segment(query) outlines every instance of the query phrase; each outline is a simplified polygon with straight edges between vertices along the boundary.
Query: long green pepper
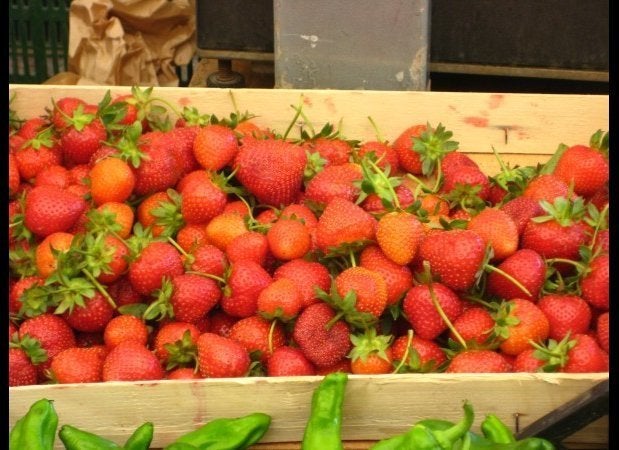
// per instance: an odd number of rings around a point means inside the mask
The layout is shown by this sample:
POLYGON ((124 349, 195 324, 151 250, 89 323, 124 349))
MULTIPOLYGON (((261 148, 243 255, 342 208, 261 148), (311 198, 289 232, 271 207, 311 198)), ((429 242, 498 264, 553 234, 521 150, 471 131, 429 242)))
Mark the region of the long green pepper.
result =
POLYGON ((26 414, 19 419, 11 430, 9 436, 9 450, 53 450, 58 422, 58 416, 51 400, 43 398, 33 403, 26 414))
POLYGON ((341 434, 345 388, 348 380, 348 374, 341 372, 334 372, 326 375, 314 391, 311 404, 311 411, 304 432, 302 443, 302 450, 339 450, 343 449, 341 434))

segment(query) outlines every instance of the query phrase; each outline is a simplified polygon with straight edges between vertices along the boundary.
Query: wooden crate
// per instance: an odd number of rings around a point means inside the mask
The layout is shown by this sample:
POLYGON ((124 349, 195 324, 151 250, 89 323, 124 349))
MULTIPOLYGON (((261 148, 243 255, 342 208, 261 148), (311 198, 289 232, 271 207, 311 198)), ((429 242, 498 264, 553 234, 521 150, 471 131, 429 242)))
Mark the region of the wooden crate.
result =
MULTIPOLYGON (((345 138, 363 140, 375 139, 375 132, 367 116, 374 118, 384 138, 392 141, 408 126, 418 123, 442 124, 452 131, 462 151, 471 154, 489 176, 498 172, 500 166, 492 154, 493 146, 509 164, 530 165, 545 162, 560 144, 586 144, 594 131, 609 128, 608 96, 551 95, 484 93, 400 92, 313 90, 309 91, 244 89, 232 92, 238 108, 258 115, 257 122, 283 133, 295 114, 291 106, 303 103, 305 114, 317 130, 328 122, 338 125, 340 119, 345 138)), ((258 449, 298 449, 309 412, 311 395, 321 378, 305 377, 210 379, 190 381, 113 382, 77 385, 46 385, 9 388, 9 429, 33 402, 42 397, 54 400, 61 424, 68 423, 121 442, 140 424, 148 420, 155 423, 154 448, 161 448, 179 436, 216 417, 233 417, 256 411, 272 414, 273 422, 258 449)), ((461 404, 464 399, 471 401, 477 413, 474 429, 478 427, 485 413, 495 413, 515 430, 524 427, 607 378, 609 373, 593 374, 417 374, 366 376, 350 375, 344 406, 343 435, 349 449, 368 449, 369 442, 399 433, 421 418, 435 417, 457 420, 462 416, 461 404)), ((107 88, 99 86, 55 86, 9 85, 10 95, 16 94, 11 106, 22 118, 43 114, 53 98, 76 96, 90 102, 99 102, 107 88)), ((155 88, 153 95, 165 99, 178 107, 194 106, 201 112, 227 116, 233 109, 230 92, 226 90, 199 88, 155 88)), ((603 417, 571 436, 565 443, 570 448, 606 448, 608 440, 608 417, 603 417)), ((112 95, 129 93, 130 87, 109 87, 112 95)))

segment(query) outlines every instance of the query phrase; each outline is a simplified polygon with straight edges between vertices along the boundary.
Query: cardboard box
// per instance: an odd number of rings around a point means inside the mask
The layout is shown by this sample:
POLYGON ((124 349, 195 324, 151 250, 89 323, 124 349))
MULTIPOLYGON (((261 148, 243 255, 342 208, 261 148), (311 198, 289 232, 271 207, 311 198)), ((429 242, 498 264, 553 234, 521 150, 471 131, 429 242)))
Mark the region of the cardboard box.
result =
MULTIPOLYGON (((418 123, 442 124, 452 131, 463 152, 470 153, 488 175, 496 174, 499 165, 492 153, 493 146, 509 164, 528 165, 545 162, 560 144, 586 144, 594 131, 609 128, 608 96, 417 92, 309 90, 244 90, 232 92, 238 109, 256 114, 258 123, 284 132, 295 114, 291 106, 302 103, 306 115, 317 130, 327 122, 337 125, 341 121, 345 138, 363 140, 376 139, 368 115, 376 122, 383 136, 391 141, 408 126, 418 123)), ((9 388, 9 428, 25 413, 33 402, 43 397, 54 400, 60 424, 69 423, 121 443, 141 422, 152 421, 155 425, 154 449, 163 447, 180 435, 218 417, 237 417, 257 410, 272 415, 273 422, 262 443, 254 448, 298 449, 310 408, 311 395, 321 377, 304 377, 212 379, 182 381, 114 382, 74 385, 40 385, 9 388)), ((475 430, 487 412, 496 414, 514 429, 521 429, 608 378, 608 373, 582 374, 413 374, 368 376, 350 375, 344 406, 343 437, 350 449, 369 448, 369 443, 404 431, 419 419, 433 417, 457 420, 462 416, 461 403, 467 398, 476 410, 475 430)), ((9 85, 10 95, 16 95, 10 106, 23 118, 43 114, 52 100, 74 95, 90 102, 99 102, 108 88, 97 86, 51 86, 9 85)), ((195 106, 200 112, 227 116, 234 110, 230 91, 204 88, 155 88, 152 94, 178 106, 195 106)), ((608 419, 606 415, 571 436, 565 443, 570 448, 606 448, 608 440, 608 419)), ((109 87, 112 96, 130 92, 130 87, 109 87)))

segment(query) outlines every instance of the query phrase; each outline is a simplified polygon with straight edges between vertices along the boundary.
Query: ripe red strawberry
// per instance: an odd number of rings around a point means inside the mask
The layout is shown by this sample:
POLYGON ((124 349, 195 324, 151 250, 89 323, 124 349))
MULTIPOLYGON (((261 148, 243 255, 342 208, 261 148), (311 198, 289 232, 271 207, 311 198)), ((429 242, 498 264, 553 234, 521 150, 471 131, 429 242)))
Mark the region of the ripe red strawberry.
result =
POLYGON ((186 175, 179 181, 178 188, 181 195, 181 212, 186 223, 191 224, 206 224, 214 217, 222 213, 227 201, 227 195, 221 188, 214 184, 207 172, 202 170, 192 172, 186 175))
POLYGON ((224 289, 224 294, 220 302, 221 308, 229 315, 240 318, 248 317, 256 314, 257 310, 257 300, 261 291, 272 282, 272 278, 266 270, 254 261, 245 260, 241 260, 231 265, 231 270, 227 280, 227 285, 224 289))
POLYGON ((326 253, 344 244, 354 244, 360 241, 370 240, 374 238, 376 226, 376 219, 357 205, 347 200, 336 197, 329 202, 319 218, 316 230, 316 243, 319 249, 326 253))
POLYGON ((239 151, 239 145, 237 137, 234 131, 230 128, 226 126, 217 124, 210 124, 199 128, 193 144, 193 153, 200 166, 207 170, 214 171, 218 171, 227 166, 231 165, 239 151))
POLYGON ((84 299, 84 306, 75 304, 72 310, 64 311, 63 316, 68 324, 76 331, 91 332, 103 331, 105 327, 115 313, 115 309, 101 293, 96 291, 93 297, 84 299))
POLYGON ((225 270, 228 265, 228 260, 225 253, 214 245, 206 244, 194 250, 192 254, 193 262, 190 270, 207 274, 211 274, 219 277, 223 276, 225 270))
POLYGON ((275 349, 269 358, 266 365, 267 371, 267 376, 292 376, 315 375, 316 371, 314 366, 305 356, 299 348, 284 345, 275 349))
MULTIPOLYGON (((87 164, 93 155, 101 146, 107 137, 107 131, 102 121, 97 117, 93 115, 89 123, 86 118, 83 122, 75 122, 63 131, 60 140, 65 165, 70 166, 81 164, 87 164)), ((82 120, 74 115, 73 120, 82 120)))
POLYGON ((398 156, 398 160, 401 167, 406 171, 416 175, 422 173, 422 164, 420 154, 413 150, 414 143, 413 138, 418 138, 427 129, 426 125, 418 124, 407 128, 399 135, 393 143, 392 146, 398 156))
POLYGON ((257 304, 257 312, 263 317, 270 319, 277 318, 285 322, 288 322, 297 316, 303 306, 303 300, 300 292, 295 282, 287 278, 280 278, 275 280, 262 290, 258 297, 257 304))
POLYGON ((538 300, 537 305, 547 317, 550 326, 548 338, 558 341, 562 339, 569 333, 572 335, 585 333, 589 330, 592 319, 592 312, 590 306, 582 298, 575 295, 561 294, 548 294, 543 296, 538 300))
POLYGON ((171 370, 166 374, 166 379, 171 380, 179 380, 198 379, 202 378, 198 372, 194 368, 188 367, 178 367, 171 370))
POLYGON ((309 229, 315 228, 318 222, 317 218, 313 211, 306 205, 302 203, 293 203, 286 206, 282 209, 280 213, 279 218, 286 219, 293 219, 297 220, 301 222, 309 229))
POLYGON ((220 336, 229 337, 230 330, 234 323, 240 319, 229 315, 219 308, 215 308, 207 317, 208 323, 205 331, 220 335, 220 336))
POLYGON ((589 271, 584 275, 580 281, 580 285, 583 299, 587 301, 592 306, 603 311, 607 311, 610 306, 610 290, 609 285, 610 271, 609 264, 610 266, 609 253, 604 253, 592 259, 589 264, 589 271))
POLYGON ((459 199, 473 195, 483 201, 487 200, 490 192, 490 183, 486 174, 480 168, 466 165, 459 165, 454 170, 448 171, 443 170, 444 175, 444 179, 441 187, 440 192, 447 195, 455 196, 459 199))
POLYGON ((39 172, 35 178, 33 183, 35 186, 48 185, 53 185, 63 189, 67 188, 70 184, 70 175, 68 170, 63 165, 50 165, 39 172))
POLYGON ((206 332, 200 335, 197 342, 198 366, 201 377, 214 378, 241 377, 247 376, 250 366, 250 358, 248 352, 238 341, 212 333, 206 332))
POLYGON ((304 146, 310 154, 313 153, 317 153, 320 157, 326 161, 325 166, 343 164, 349 161, 352 151, 352 146, 346 140, 338 138, 331 138, 320 136, 308 142, 304 146))
POLYGON ((492 350, 478 349, 471 349, 456 354, 450 361, 445 373, 507 373, 511 369, 510 365, 504 356, 500 353, 492 350))
POLYGON ((142 344, 135 341, 129 340, 120 343, 110 350, 104 361, 102 372, 102 381, 131 381, 154 380, 163 379, 165 374, 160 362, 154 353, 142 344))
POLYGON ((131 340, 139 343, 145 346, 148 344, 150 332, 144 320, 135 316, 128 314, 119 314, 111 319, 106 326, 103 333, 103 339, 105 346, 109 349, 113 348, 122 342, 131 340))
POLYGON ((512 364, 512 372, 526 372, 530 373, 539 372, 543 371, 545 365, 545 361, 537 357, 537 348, 531 347, 524 350, 516 356, 512 364))
POLYGON ((194 142, 200 128, 196 126, 189 126, 185 127, 175 127, 168 131, 168 135, 170 136, 170 141, 174 144, 171 148, 172 153, 176 160, 180 168, 181 177, 182 176, 196 170, 200 169, 200 166, 194 155, 194 142))
POLYGON ((259 202, 277 207, 295 202, 301 191, 304 170, 307 159, 305 152, 302 147, 283 140, 275 139, 258 140, 251 138, 245 138, 234 161, 237 179, 257 198, 259 202))
POLYGON ((470 219, 467 224, 467 229, 474 231, 484 240, 485 244, 490 246, 493 250, 493 261, 501 261, 513 254, 518 249, 519 239, 517 226, 509 214, 500 209, 488 207, 484 209, 470 219))
MULTIPOLYGON (((382 213, 387 211, 380 196, 374 193, 370 193, 360 204, 364 210, 373 214, 382 213)), ((403 184, 401 184, 393 188, 400 206, 403 209, 410 207, 414 203, 415 199, 414 195, 410 188, 403 184)))
POLYGON ((107 287, 107 290, 110 295, 115 301, 117 307, 129 304, 142 303, 146 303, 146 298, 134 290, 126 273, 118 279, 107 287))
POLYGON ((287 261, 304 257, 311 249, 312 239, 308 227, 299 220, 292 219, 280 218, 268 230, 266 236, 271 254, 276 258, 283 261, 287 261))
POLYGON ((46 118, 39 116, 38 117, 26 118, 17 131, 13 136, 18 136, 24 140, 33 139, 40 132, 44 129, 52 125, 46 118))
POLYGON ((597 149, 584 145, 575 145, 566 149, 560 156, 554 169, 553 174, 567 184, 573 183, 573 189, 576 194, 585 197, 590 197, 608 181, 609 177, 609 164, 607 158, 597 149))
POLYGON ((609 312, 607 311, 598 316, 596 323, 596 337, 598 342, 600 346, 605 352, 609 353, 609 312))
POLYGON ((476 232, 469 230, 454 229, 427 235, 420 245, 419 252, 421 260, 429 261, 432 274, 439 277, 442 284, 456 291, 466 291, 472 287, 484 260, 485 246, 482 238, 476 232))
POLYGON ((10 197, 14 196, 17 192, 19 188, 21 180, 14 152, 10 151, 8 157, 8 175, 9 195, 10 197))
POLYGON ((395 263, 403 266, 412 262, 417 253, 419 246, 424 234, 423 226, 420 220, 413 214, 403 211, 395 211, 383 215, 378 221, 376 232, 376 238, 378 245, 385 255, 395 263))
POLYGON ((523 231, 530 219, 543 214, 543 209, 538 201, 526 196, 519 196, 510 200, 501 206, 500 209, 507 213, 512 219, 516 225, 518 231, 518 235, 521 236, 523 231))
MULTIPOLYGON (((415 335, 424 339, 433 340, 449 328, 437 310, 433 303, 429 285, 425 284, 420 284, 411 288, 404 298, 402 305, 402 309, 406 317, 414 331, 415 335)), ((443 284, 434 282, 432 287, 436 300, 449 320, 453 322, 463 312, 463 303, 453 290, 443 284)))
POLYGON ((71 347, 60 352, 54 359, 51 364, 52 379, 61 384, 70 383, 92 383, 102 381, 102 376, 103 364, 107 353, 105 349, 101 347, 71 347))
POLYGON ((495 318, 498 329, 497 333, 501 338, 501 342, 499 347, 502 353, 514 356, 518 354, 531 346, 531 342, 537 343, 543 342, 548 338, 550 330, 550 322, 539 306, 528 300, 517 298, 507 302, 506 316, 501 316, 501 311, 495 318))
POLYGON ((196 343, 201 333, 197 326, 191 323, 175 321, 162 323, 157 330, 153 342, 153 350, 155 354, 168 370, 175 367, 191 365, 193 367, 197 366, 196 355, 196 343))
POLYGON ((247 225, 243 216, 237 212, 225 212, 214 217, 206 226, 206 235, 209 242, 225 252, 228 244, 236 237, 248 231, 247 225))
POLYGON ((301 259, 295 259, 284 263, 275 270, 273 276, 273 280, 284 279, 288 279, 294 282, 301 296, 303 308, 320 301, 316 295, 316 290, 328 291, 331 283, 331 278, 328 269, 323 265, 318 262, 301 259))
POLYGON ((573 334, 570 339, 576 342, 567 352, 566 357, 567 361, 559 371, 566 373, 591 373, 608 371, 608 359, 607 355, 600 347, 594 338, 586 334, 573 334))
POLYGON ((9 290, 8 304, 9 314, 18 314, 22 306, 22 302, 20 298, 25 290, 35 285, 41 285, 45 282, 44 278, 37 275, 33 275, 31 276, 27 276, 18 280, 11 286, 9 290))
POLYGON ((522 298, 534 301, 538 298, 545 281, 546 273, 546 266, 544 260, 536 251, 529 249, 520 249, 500 263, 497 267, 500 271, 512 277, 527 289, 530 295, 526 294, 517 286, 500 272, 493 271, 488 274, 486 286, 486 293, 504 299, 522 298))
POLYGON ((267 237, 264 234, 257 231, 248 231, 233 238, 227 246, 225 254, 229 262, 234 263, 243 259, 253 261, 264 267, 266 263, 269 252, 269 245, 267 237))
POLYGON ((312 177, 306 184, 304 201, 322 207, 330 202, 333 198, 338 197, 354 202, 361 192, 356 183, 360 182, 363 178, 361 167, 357 163, 347 162, 346 163, 335 165, 329 165, 312 177))
POLYGON ((75 97, 66 96, 54 102, 54 107, 50 119, 55 128, 60 131, 69 126, 70 126, 70 119, 78 107, 81 106, 83 110, 87 103, 83 100, 75 97))
POLYGON ((38 379, 37 366, 33 363, 25 349, 18 347, 10 347, 8 351, 8 386, 10 387, 32 385, 37 384, 38 379))
POLYGON ((551 203, 555 201, 556 198, 561 197, 567 198, 569 194, 569 185, 555 175, 551 174, 542 174, 530 180, 527 184, 522 193, 523 196, 530 198, 538 202, 541 200, 545 200, 551 203))
POLYGON ((410 372, 417 373, 421 373, 436 372, 441 365, 447 360, 446 354, 437 342, 433 340, 424 339, 414 334, 411 339, 406 335, 402 335, 396 338, 392 346, 392 354, 395 366, 399 368, 397 373, 406 373, 410 372))
POLYGON ((358 156, 361 158, 370 153, 374 153, 376 157, 378 167, 384 170, 389 165, 391 175, 392 174, 397 173, 400 168, 398 154, 394 148, 386 142, 376 141, 365 141, 359 148, 357 152, 358 156))
POLYGON ((335 317, 335 312, 328 304, 321 302, 306 307, 297 318, 294 325, 293 338, 305 356, 318 368, 325 368, 340 362, 348 353, 351 346, 349 325, 341 319, 330 323, 335 317))
POLYGON ((133 287, 139 294, 147 296, 151 294, 155 289, 160 289, 163 277, 171 277, 182 274, 184 270, 183 264, 181 256, 178 252, 170 243, 155 241, 148 244, 138 256, 138 257, 129 264, 128 275, 130 281, 133 287))
POLYGON ((44 371, 49 368, 54 357, 63 350, 67 348, 76 346, 75 332, 61 316, 50 313, 45 313, 24 320, 20 325, 19 330, 19 338, 22 339, 27 335, 36 340, 40 343, 41 348, 45 350, 47 354, 47 360, 37 365, 39 380, 44 379, 44 371))
POLYGON ((83 198, 66 190, 53 186, 39 186, 32 189, 26 196, 24 215, 24 222, 27 228, 38 236, 45 237, 56 232, 66 232, 75 224, 87 207, 87 204, 83 198))
MULTIPOLYGON (((486 308, 475 306, 465 309, 453 322, 453 326, 460 336, 466 342, 472 342, 480 346, 490 343, 488 341, 492 334, 492 331, 495 325, 495 321, 490 313, 486 308)), ((453 331, 450 331, 449 337, 456 342, 457 338, 453 331)))
POLYGON ((218 302, 221 297, 221 291, 216 282, 212 279, 197 275, 191 274, 180 274, 172 277, 172 294, 169 301, 174 313, 174 318, 178 321, 192 323, 196 323, 205 316, 218 302))
POLYGON ((364 267, 357 266, 348 268, 340 272, 334 279, 335 285, 339 296, 342 300, 352 291, 355 295, 356 301, 355 308, 358 312, 365 313, 369 313, 376 318, 380 317, 386 308, 387 302, 387 286, 385 281, 380 274, 364 267))
POLYGON ((141 196, 163 191, 174 186, 178 181, 182 173, 182 169, 171 149, 173 148, 173 136, 166 135, 164 132, 155 131, 144 133, 140 138, 138 146, 140 151, 146 156, 139 163, 139 167, 135 168, 136 181, 134 189, 134 193, 141 196))
POLYGON ((387 257, 378 245, 369 245, 362 250, 359 259, 359 266, 364 267, 381 275, 385 281, 387 286, 387 306, 397 303, 413 285, 413 278, 411 270, 408 266, 397 264, 387 257))
POLYGON ((478 164, 468 155, 459 151, 456 151, 445 154, 442 160, 442 169, 444 173, 455 171, 462 167, 480 168, 478 164))
POLYGON ((276 348, 283 346, 286 342, 285 333, 281 322, 277 321, 273 322, 265 319, 257 315, 242 318, 232 325, 229 336, 232 339, 240 343, 250 355, 253 360, 258 360, 265 364, 276 348))

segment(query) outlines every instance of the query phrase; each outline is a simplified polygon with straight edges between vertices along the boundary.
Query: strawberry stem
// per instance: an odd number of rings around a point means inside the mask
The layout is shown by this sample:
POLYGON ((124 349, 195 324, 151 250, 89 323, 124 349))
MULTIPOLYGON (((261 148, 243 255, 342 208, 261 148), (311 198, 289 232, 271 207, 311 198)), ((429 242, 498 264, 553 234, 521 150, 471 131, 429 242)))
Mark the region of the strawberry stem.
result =
POLYGON ((513 277, 504 271, 498 268, 488 264, 483 267, 489 271, 495 272, 499 274, 508 280, 524 293, 531 298, 532 295, 528 289, 521 283, 513 277))
POLYGON ((377 125, 371 116, 368 116, 368 120, 369 120, 375 132, 376 138, 379 142, 383 143, 385 142, 383 137, 377 125))
POLYGON ((400 361, 393 371, 392 373, 397 374, 404 365, 407 360, 412 346, 413 330, 409 329, 407 333, 407 336, 406 349, 404 354, 400 361))
POLYGON ((96 288, 114 309, 116 309, 117 305, 109 294, 106 290, 86 268, 82 268, 82 273, 93 283, 96 288))
POLYGON ((302 109, 302 105, 300 103, 300 105, 296 107, 292 105, 290 106, 294 109, 295 109, 296 113, 291 121, 282 138, 284 140, 286 140, 288 135, 292 129, 294 125, 300 116, 301 114, 302 109))
POLYGON ((269 356, 273 354, 274 349, 273 348, 273 336, 275 327, 277 323, 277 319, 273 319, 270 325, 268 336, 268 344, 269 356))
POLYGON ((375 171, 379 178, 383 181, 384 185, 391 195, 393 199, 393 203, 397 210, 401 210, 401 205, 399 199, 391 183, 383 171, 377 165, 371 158, 367 159, 367 160, 370 165, 375 171))
POLYGON ((212 279, 219 282, 223 284, 226 284, 226 280, 224 278, 217 276, 216 275, 198 271, 189 270, 184 272, 187 274, 192 274, 212 279))

